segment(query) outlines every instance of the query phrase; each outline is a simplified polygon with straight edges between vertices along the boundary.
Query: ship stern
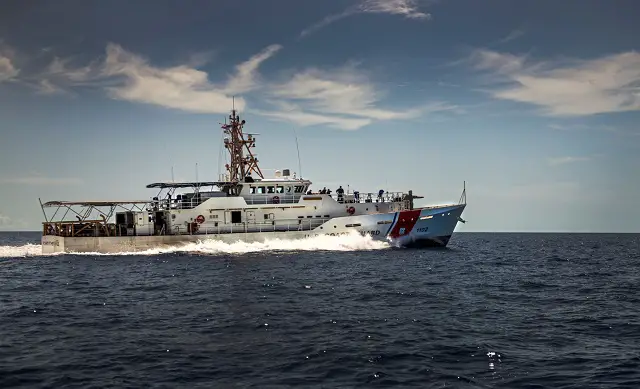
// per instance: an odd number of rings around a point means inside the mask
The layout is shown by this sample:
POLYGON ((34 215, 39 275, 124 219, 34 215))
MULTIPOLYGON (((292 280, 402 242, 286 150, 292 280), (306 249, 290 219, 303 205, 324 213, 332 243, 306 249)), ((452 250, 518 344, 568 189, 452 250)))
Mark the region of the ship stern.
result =
POLYGON ((43 235, 41 239, 42 254, 46 255, 47 254, 51 254, 62 253, 65 251, 64 244, 64 237, 57 236, 51 235, 43 235))

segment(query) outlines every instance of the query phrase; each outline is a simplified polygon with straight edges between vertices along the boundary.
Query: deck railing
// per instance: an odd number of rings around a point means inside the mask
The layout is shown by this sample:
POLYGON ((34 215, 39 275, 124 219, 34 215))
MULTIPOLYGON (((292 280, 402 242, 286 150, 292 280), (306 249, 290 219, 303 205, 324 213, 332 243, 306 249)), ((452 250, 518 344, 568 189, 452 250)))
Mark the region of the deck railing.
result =
MULTIPOLYGON (((357 195, 354 193, 347 193, 341 196, 333 192, 329 196, 341 203, 397 203, 402 202, 408 199, 408 193, 402 192, 386 192, 380 197, 378 193, 364 192, 357 195)), ((306 193, 308 194, 298 193, 289 194, 287 193, 276 193, 258 194, 242 195, 248 205, 265 204, 291 204, 298 203, 302 196, 316 196, 320 193, 306 193)), ((217 197, 195 197, 185 200, 170 199, 154 200, 150 201, 149 211, 180 209, 193 209, 208 199, 217 197)))
MULTIPOLYGON (((316 228, 327 222, 329 218, 306 217, 306 218, 255 221, 246 221, 239 223, 221 223, 216 226, 207 224, 186 226, 182 225, 170 226, 169 235, 189 235, 264 232, 308 231, 316 228)), ((137 226, 133 228, 119 228, 114 223, 82 222, 66 222, 43 222, 43 235, 67 237, 104 237, 166 235, 167 231, 163 229, 155 233, 153 225, 137 226)))
POLYGON ((332 193, 330 196, 335 199, 339 202, 344 203, 381 203, 402 202, 408 199, 408 193, 402 192, 385 192, 380 196, 376 193, 364 192, 366 193, 358 193, 357 197, 354 193, 347 193, 342 196, 332 193))

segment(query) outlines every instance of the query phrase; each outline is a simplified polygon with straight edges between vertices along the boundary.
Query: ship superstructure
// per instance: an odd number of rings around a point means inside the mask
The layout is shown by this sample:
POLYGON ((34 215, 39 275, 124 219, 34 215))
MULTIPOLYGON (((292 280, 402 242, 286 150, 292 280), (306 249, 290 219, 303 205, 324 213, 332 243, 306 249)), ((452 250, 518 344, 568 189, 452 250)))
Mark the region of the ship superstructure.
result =
POLYGON ((413 195, 412 191, 398 192, 359 193, 338 189, 335 194, 312 190, 312 181, 291 175, 290 168, 275 172, 274 177, 266 178, 253 151, 256 145, 256 135, 244 133, 245 123, 233 109, 228 122, 222 125, 225 136, 224 145, 229 154, 229 163, 224 166, 226 171, 218 181, 188 182, 162 182, 149 184, 146 188, 159 190, 151 200, 122 201, 50 201, 41 204, 45 218, 42 240, 43 253, 64 252, 102 252, 137 251, 206 239, 234 242, 240 240, 248 242, 263 241, 271 238, 296 239, 319 235, 333 235, 348 234, 353 231, 402 246, 446 246, 457 224, 466 205, 466 188, 457 204, 453 204, 414 208, 414 200, 422 197, 413 195))

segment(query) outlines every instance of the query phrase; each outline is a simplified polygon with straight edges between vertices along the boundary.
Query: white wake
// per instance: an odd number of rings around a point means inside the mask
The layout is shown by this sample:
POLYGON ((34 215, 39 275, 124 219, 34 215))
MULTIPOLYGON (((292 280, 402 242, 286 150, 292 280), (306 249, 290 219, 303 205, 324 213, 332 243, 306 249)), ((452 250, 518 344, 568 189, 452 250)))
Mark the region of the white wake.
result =
POLYGON ((37 256, 41 255, 41 245, 33 244, 27 244, 22 246, 0 246, 0 258, 13 257, 24 257, 37 256))
MULTIPOLYGON (((302 239, 269 239, 263 242, 256 242, 250 243, 239 241, 232 243, 226 243, 211 239, 174 246, 164 247, 135 252, 101 253, 77 253, 81 255, 154 255, 172 253, 228 254, 239 254, 269 251, 317 251, 321 250, 332 251, 353 251, 386 249, 390 247, 389 243, 373 240, 369 235, 363 236, 354 231, 351 235, 334 236, 324 235, 302 239)), ((42 256, 40 245, 29 244, 21 246, 0 246, 0 257, 27 257, 42 256)))

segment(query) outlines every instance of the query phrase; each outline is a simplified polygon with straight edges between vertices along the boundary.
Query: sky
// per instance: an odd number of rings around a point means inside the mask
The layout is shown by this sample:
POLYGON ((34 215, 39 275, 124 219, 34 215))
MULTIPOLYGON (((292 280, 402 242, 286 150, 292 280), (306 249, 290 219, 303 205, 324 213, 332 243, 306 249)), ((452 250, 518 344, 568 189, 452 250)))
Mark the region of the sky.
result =
POLYGON ((286 168, 314 182, 313 188, 344 186, 362 192, 410 190, 425 197, 417 205, 457 202, 466 181, 468 204, 458 231, 578 232, 640 232, 640 39, 640 3, 633 0, 549 0, 527 1, 497 0, 296 0, 136 1, 4 0, 0 14, 0 230, 39 230, 43 216, 37 200, 145 200, 157 194, 145 185, 173 179, 177 181, 217 180, 225 162, 220 125, 235 103, 248 132, 259 133, 256 151, 265 174, 286 168))

